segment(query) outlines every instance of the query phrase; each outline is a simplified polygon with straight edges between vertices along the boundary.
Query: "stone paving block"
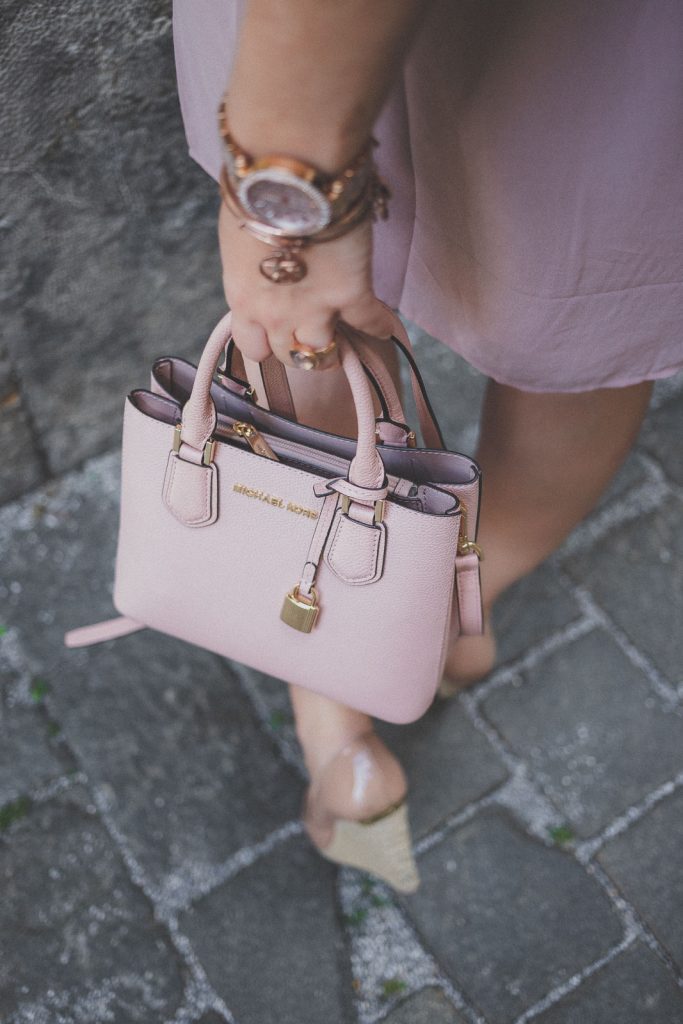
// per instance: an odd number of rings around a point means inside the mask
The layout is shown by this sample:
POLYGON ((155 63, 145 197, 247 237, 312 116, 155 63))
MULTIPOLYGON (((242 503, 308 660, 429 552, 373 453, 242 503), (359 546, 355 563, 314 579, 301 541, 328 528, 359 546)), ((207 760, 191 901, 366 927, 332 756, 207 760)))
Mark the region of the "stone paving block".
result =
POLYGON ((683 435, 683 396, 678 396, 650 414, 644 424, 638 440, 638 447, 652 455, 663 467, 668 477, 679 485, 683 485, 683 452, 681 442, 683 435))
POLYGON ((3 625, 16 628, 19 643, 32 663, 39 667, 55 665, 64 654, 63 637, 65 630, 115 615, 111 600, 118 519, 120 460, 115 454, 91 462, 78 472, 49 484, 0 510, 0 602, 3 625))
POLYGON ((427 988, 403 1001, 396 1009, 389 1013, 385 1019, 388 1024, 465 1024, 465 1018, 460 1015, 446 997, 441 990, 434 988, 427 988))
POLYGON ((493 624, 497 641, 497 664, 508 662, 520 657, 531 647, 539 643, 554 632, 579 618, 581 613, 576 599, 559 581, 556 570, 545 562, 531 574, 512 586, 496 603, 493 613, 493 624))
POLYGON ((156 922, 147 899, 131 881, 120 856, 82 789, 76 787, 45 804, 36 805, 0 837, 0 922, 0 1017, 9 1024, 67 1021, 77 1024, 161 1024, 171 1019, 182 1000, 185 970, 161 925, 156 922))
POLYGON ((403 900, 432 952, 470 1004, 491 1024, 510 1022, 549 991, 606 952, 622 937, 622 925, 603 890, 566 851, 544 846, 520 831, 506 812, 490 810, 481 812, 420 857, 421 888, 403 900))
POLYGON ((656 381, 655 380, 652 405, 655 408, 659 408, 667 402, 679 397, 683 392, 683 371, 679 370, 674 374, 656 381))
POLYGON ((409 811, 413 835, 417 838, 433 830, 446 818, 460 810, 469 803, 487 794, 506 780, 507 772, 495 751, 483 734, 476 729, 457 700, 444 701, 438 698, 427 713, 415 723, 398 726, 383 722, 376 722, 377 731, 400 760, 407 774, 409 789, 409 811))
POLYGON ((252 709, 222 661, 214 656, 157 633, 148 631, 81 654, 78 665, 63 665, 53 684, 54 699, 67 739, 103 795, 113 819, 163 901, 174 906, 215 882, 225 861, 243 847, 252 846, 289 821, 298 818, 303 791, 302 781, 279 757, 275 747, 259 727, 252 709))
POLYGON ((528 762, 548 795, 581 837, 594 834, 632 805, 683 768, 683 716, 680 710, 663 710, 644 677, 604 631, 596 629, 546 657, 526 674, 523 684, 504 687, 492 692, 483 704, 483 711, 521 758, 528 762))
POLYGON ((677 1024, 683 1020, 683 992, 671 974, 656 956, 644 945, 634 943, 586 980, 576 989, 547 1011, 534 1018, 534 1024, 638 1024, 677 1024))
POLYGON ((335 867, 320 857, 305 837, 298 836, 285 842, 193 906, 179 917, 180 930, 187 935, 211 983, 240 1024, 346 1024, 351 1020, 351 982, 335 897, 335 867))
POLYGON ((282 764, 273 745, 258 727, 252 710, 221 658, 149 630, 83 651, 63 648, 63 630, 114 615, 110 597, 118 511, 118 459, 109 456, 0 512, 0 536, 7 555, 3 556, 4 592, 0 590, 5 615, 50 686, 50 700, 70 744, 95 783, 102 786, 112 814, 152 881, 172 903, 185 897, 243 844, 256 842, 298 813, 302 784, 293 771, 282 764))
POLYGON ((571 577, 589 589, 595 598, 636 646, 646 653, 659 670, 673 683, 682 679, 682 656, 681 623, 683 619, 683 503, 672 497, 648 515, 621 526, 588 551, 570 557, 565 564, 571 577))
POLYGON ((628 456, 599 500, 597 510, 601 509, 605 506, 625 496, 628 491, 644 485, 650 476, 642 458, 637 451, 632 451, 628 456))
MULTIPOLYGON (((58 737, 58 726, 49 720, 40 704, 42 700, 42 680, 37 680, 31 690, 37 702, 32 706, 22 699, 21 682, 13 673, 0 670, 0 807, 64 774, 74 766, 58 737)), ((0 659, 2 658, 3 638, 0 636, 0 659)))
POLYGON ((683 847, 683 791, 679 791, 665 798, 625 831, 608 841, 598 854, 599 861, 620 889, 635 906, 646 924, 683 969, 683 859, 680 852, 683 847))

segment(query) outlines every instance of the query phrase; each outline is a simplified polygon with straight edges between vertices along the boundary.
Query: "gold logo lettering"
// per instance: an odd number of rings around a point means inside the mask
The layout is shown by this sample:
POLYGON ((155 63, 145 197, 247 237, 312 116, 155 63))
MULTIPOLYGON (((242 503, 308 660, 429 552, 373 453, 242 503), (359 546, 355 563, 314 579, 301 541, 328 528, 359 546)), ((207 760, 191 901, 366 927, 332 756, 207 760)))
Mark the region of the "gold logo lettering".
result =
POLYGON ((278 496, 272 495, 259 489, 251 488, 244 484, 240 483, 236 483, 232 486, 234 491, 246 497, 256 499, 270 505, 310 519, 317 519, 320 514, 316 511, 302 506, 291 501, 285 502, 285 499, 278 496))

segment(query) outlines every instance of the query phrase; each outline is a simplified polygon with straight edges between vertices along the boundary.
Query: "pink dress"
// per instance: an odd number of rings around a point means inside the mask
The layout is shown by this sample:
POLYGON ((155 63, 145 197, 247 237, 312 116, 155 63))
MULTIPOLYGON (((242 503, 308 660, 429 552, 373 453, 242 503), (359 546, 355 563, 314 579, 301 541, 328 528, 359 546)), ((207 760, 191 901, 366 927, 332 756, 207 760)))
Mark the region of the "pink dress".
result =
MULTIPOLYGON (((490 377, 528 391, 578 391, 669 376, 683 365, 683 2, 679 0, 476 0, 434 0, 375 127, 377 167, 393 190, 388 221, 375 225, 374 284, 379 296, 490 377)), ((230 72, 244 0, 174 0, 173 25, 180 100, 190 154, 216 179, 222 158, 215 113, 230 72)))

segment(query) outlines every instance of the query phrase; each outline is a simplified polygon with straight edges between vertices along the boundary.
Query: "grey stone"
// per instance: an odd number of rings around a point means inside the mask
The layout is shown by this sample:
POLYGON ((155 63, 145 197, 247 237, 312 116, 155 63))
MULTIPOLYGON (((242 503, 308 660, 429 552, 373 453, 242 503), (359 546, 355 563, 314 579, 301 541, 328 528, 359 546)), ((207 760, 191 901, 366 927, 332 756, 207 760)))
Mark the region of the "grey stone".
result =
POLYGON ((527 760, 549 797, 561 809, 580 836, 591 835, 683 768, 683 718, 678 710, 663 710, 642 675, 607 634, 597 628, 546 657, 529 671, 523 684, 504 687, 491 693, 483 705, 483 711, 521 758, 527 760))
POLYGON ((49 484, 0 510, 0 544, 3 552, 0 564, 0 598, 4 625, 14 627, 20 645, 40 673, 45 666, 54 665, 64 656, 63 635, 66 630, 111 616, 115 613, 111 601, 118 520, 119 477, 120 465, 118 457, 108 456, 89 464, 80 472, 49 484))
MULTIPOLYGON (((56 779, 75 767, 59 739, 59 728, 45 713, 40 695, 43 687, 43 680, 36 681, 31 689, 36 698, 36 704, 32 707, 23 699, 21 681, 12 673, 0 670, 0 807, 56 779)), ((0 637, 0 656, 2 653, 2 637, 0 637)))
POLYGON ((637 444, 661 463, 668 477, 679 485, 683 485, 683 448, 681 441, 683 434, 683 395, 678 395, 648 417, 643 427, 637 444))
POLYGON ((110 813, 151 883, 159 889, 159 899, 173 907, 216 883, 225 861, 242 849, 253 845, 287 822, 298 818, 302 795, 302 780, 279 758, 276 749, 259 728, 251 707, 220 658, 151 631, 128 637, 86 653, 80 664, 62 668, 54 683, 55 701, 65 733, 92 780, 102 788, 110 813))
POLYGON ((304 837, 299 836, 286 842, 191 907, 179 920, 181 930, 187 935, 212 985, 241 1024, 341 1024, 350 1020, 351 984, 342 935, 335 906, 335 868, 321 857, 304 837))
POLYGON ((34 448, 34 440, 23 404, 16 380, 5 349, 0 344, 0 448, 3 452, 3 458, 0 464, 0 505, 11 500, 38 483, 43 475, 40 460, 34 448))
POLYGON ((679 396, 683 393, 683 371, 680 370, 675 373, 665 378, 661 378, 655 382, 654 386, 652 406, 657 409, 667 402, 679 396))
POLYGON ((4 228, 14 258, 3 265, 1 288, 7 298, 4 327, 22 393, 53 473, 75 465, 85 457, 119 443, 124 394, 133 387, 146 385, 152 357, 169 353, 194 355, 225 306, 216 238, 217 186, 188 156, 178 104, 170 27, 171 2, 129 0, 103 9, 84 2, 32 0, 4 11, 0 59, 4 80, 13 83, 0 112, 12 202, 4 228))
POLYGON ((531 647, 539 643, 559 629, 580 618, 580 610, 576 599, 561 583, 554 568, 546 563, 515 584, 504 593, 494 607, 492 620, 497 642, 497 664, 503 664, 519 658, 531 647))
POLYGON ((504 812, 489 810, 479 813, 420 858, 421 888, 404 900, 433 953, 469 1003, 492 1024, 511 1021, 551 989, 600 956, 621 939, 622 929, 618 918, 602 888, 565 851, 546 847, 522 832, 504 812))
POLYGON ((650 514, 620 527, 588 551, 569 558, 565 564, 571 577, 589 589, 600 606, 604 608, 635 645, 647 654, 660 671, 674 683, 681 678, 681 623, 683 619, 683 505, 673 496, 650 514))
POLYGON ((43 477, 42 467, 34 449, 34 443, 25 412, 17 391, 0 399, 0 448, 4 453, 0 469, 0 504, 11 500, 39 483, 43 477))
POLYGON ((0 535, 5 537, 3 612, 50 687, 50 701, 70 745, 94 782, 103 788, 112 816, 152 882, 172 906, 206 885, 228 857, 298 815, 302 785, 296 774, 281 762, 274 747, 258 727, 251 708, 224 661, 191 645, 148 631, 81 651, 63 648, 63 630, 113 615, 110 594, 116 533, 119 460, 107 456, 54 485, 0 511, 0 535))
MULTIPOLYGON (((416 358, 425 382, 426 388, 448 446, 469 455, 473 454, 477 440, 479 415, 487 379, 451 349, 406 321, 414 347, 416 358)), ((406 411, 412 424, 417 422, 410 394, 409 378, 404 375, 404 387, 406 411)))
POLYGON ((47 804, 32 806, 27 817, 15 823, 0 839, 2 892, 0 904, 0 1017, 9 1024, 29 1024, 36 1021, 64 1021, 73 1024, 151 1024, 170 1020, 182 999, 184 969, 144 895, 131 883, 120 856, 84 794, 76 787, 47 804))
POLYGON ((650 476, 642 458, 638 452, 632 450, 599 500, 597 510, 622 498, 630 491, 645 484, 650 476))
POLYGON ((465 1018, 460 1015, 440 990, 435 988, 426 988, 405 1000, 385 1018, 388 1024, 465 1024, 465 1018))
POLYGON ((536 1024, 616 1024, 675 1024, 683 1020, 683 993, 672 976, 657 957, 646 946, 635 943, 586 979, 582 984, 545 1012, 534 1018, 536 1024))
POLYGON ((406 772, 410 789, 409 800, 411 825, 416 838, 433 830, 446 818, 502 784, 507 779, 507 771, 486 738, 472 724, 457 700, 438 700, 418 722, 399 726, 377 722, 377 731, 399 758, 406 772))
POLYGON ((683 840, 683 793, 680 789, 652 808, 638 821, 625 831, 610 840, 598 854, 598 860, 614 880, 619 888, 634 905, 647 925, 683 969, 683 920, 681 914, 683 903, 683 862, 681 855, 683 840))

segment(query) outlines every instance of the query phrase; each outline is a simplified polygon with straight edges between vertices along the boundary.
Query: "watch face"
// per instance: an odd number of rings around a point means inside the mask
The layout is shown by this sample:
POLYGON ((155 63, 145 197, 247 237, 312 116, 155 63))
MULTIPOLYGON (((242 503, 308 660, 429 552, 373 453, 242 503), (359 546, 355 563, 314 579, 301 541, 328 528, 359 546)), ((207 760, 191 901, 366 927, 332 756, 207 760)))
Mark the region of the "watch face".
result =
POLYGON ((254 218, 287 234, 296 235, 307 235, 318 231, 329 222, 331 212, 329 202, 314 186, 290 172, 276 168, 269 168, 249 174, 240 184, 238 193, 241 203, 254 218))

